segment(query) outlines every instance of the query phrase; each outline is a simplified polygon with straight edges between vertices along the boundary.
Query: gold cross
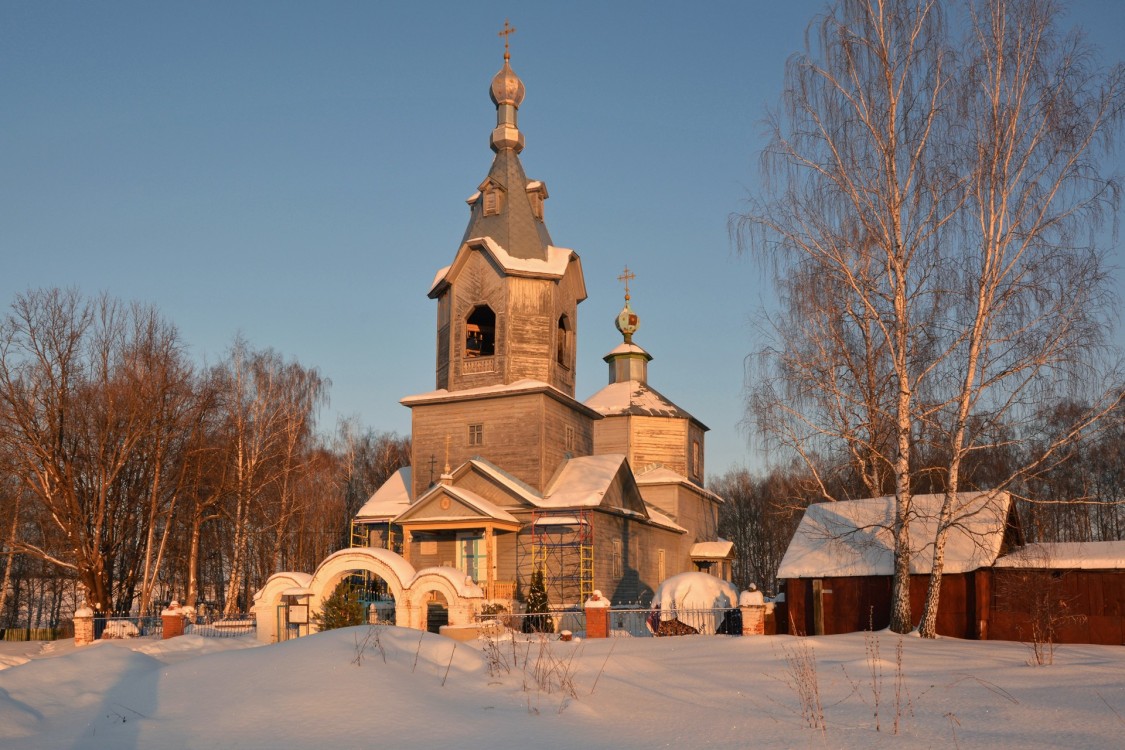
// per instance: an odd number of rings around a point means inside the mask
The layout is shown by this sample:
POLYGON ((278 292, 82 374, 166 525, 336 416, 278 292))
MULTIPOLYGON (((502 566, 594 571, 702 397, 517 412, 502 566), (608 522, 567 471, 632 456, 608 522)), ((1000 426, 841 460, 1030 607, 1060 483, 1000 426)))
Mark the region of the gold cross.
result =
POLYGON ((630 299, 629 288, 629 282, 637 277, 630 271, 626 264, 623 274, 617 277, 618 281, 624 282, 625 288, 625 298, 627 302, 630 299))
POLYGON ((510 59, 509 45, 509 41, 508 37, 518 29, 509 25, 509 19, 505 19, 504 28, 498 35, 504 37, 505 49, 504 57, 506 61, 510 59))

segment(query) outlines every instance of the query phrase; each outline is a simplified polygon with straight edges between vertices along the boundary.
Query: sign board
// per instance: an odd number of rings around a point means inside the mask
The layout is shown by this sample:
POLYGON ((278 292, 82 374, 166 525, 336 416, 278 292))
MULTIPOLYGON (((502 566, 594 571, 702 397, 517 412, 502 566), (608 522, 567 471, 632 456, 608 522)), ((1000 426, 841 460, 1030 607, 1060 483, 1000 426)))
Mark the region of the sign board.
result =
POLYGON ((306 624, 309 622, 308 613, 308 605, 290 605, 288 609, 288 622, 291 624, 306 624))

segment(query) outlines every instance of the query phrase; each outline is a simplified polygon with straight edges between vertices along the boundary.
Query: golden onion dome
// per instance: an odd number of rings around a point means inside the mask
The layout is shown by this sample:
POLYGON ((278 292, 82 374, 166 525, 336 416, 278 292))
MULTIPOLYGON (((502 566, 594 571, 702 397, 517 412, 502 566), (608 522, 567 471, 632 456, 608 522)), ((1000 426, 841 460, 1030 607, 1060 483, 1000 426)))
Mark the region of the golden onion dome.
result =
POLYGON ((491 83, 490 92, 493 103, 498 106, 508 104, 518 108, 524 99, 525 93, 524 84, 514 72, 509 63, 508 57, 506 53, 504 64, 500 71, 494 76, 491 83))

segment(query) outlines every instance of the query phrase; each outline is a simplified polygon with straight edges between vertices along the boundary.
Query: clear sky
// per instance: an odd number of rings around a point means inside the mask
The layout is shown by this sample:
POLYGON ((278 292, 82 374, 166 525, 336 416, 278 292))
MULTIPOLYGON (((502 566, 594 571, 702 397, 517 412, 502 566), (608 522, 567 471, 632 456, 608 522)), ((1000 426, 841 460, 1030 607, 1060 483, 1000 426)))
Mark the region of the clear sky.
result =
MULTIPOLYGON (((585 399, 607 382, 602 356, 621 341, 612 322, 623 301, 618 277, 626 263, 636 274, 631 295, 642 325, 634 340, 653 354, 649 383, 708 425, 708 475, 762 460, 741 429, 744 356, 758 345, 752 319, 771 294, 757 265, 733 251, 727 220, 757 188, 763 116, 779 100, 785 59, 802 48, 805 27, 823 2, 606 3, 388 2, 59 2, 0 0, 0 307, 28 288, 58 286, 153 303, 178 327, 196 360, 218 360, 239 332, 255 347, 270 347, 319 370, 334 383, 322 426, 330 432, 338 416, 357 416, 366 426, 409 434, 409 412, 398 399, 434 388, 435 304, 425 296, 436 270, 452 261, 469 216, 466 203, 492 163, 488 137, 496 119, 487 86, 502 63, 503 43, 496 34, 510 17, 512 65, 528 90, 519 114, 525 172, 549 185, 545 219, 555 244, 579 252, 590 298, 579 307, 579 399, 585 399)), ((1085 28, 1108 62, 1125 59, 1125 1, 1077 3, 1066 19, 1085 28)))

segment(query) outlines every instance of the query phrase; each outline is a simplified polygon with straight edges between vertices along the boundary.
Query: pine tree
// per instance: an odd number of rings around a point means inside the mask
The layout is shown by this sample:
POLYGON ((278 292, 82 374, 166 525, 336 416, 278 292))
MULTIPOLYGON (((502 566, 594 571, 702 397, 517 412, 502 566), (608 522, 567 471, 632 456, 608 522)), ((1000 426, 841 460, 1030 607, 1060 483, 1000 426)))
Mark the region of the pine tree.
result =
POLYGON ((526 611, 527 615, 524 619, 523 632, 548 632, 553 630, 553 622, 549 614, 549 602, 542 569, 538 569, 533 572, 528 591, 526 611))
POLYGON ((354 626, 362 624, 364 620, 363 614, 364 610, 355 590, 345 579, 335 588, 333 592, 324 602, 321 612, 313 614, 312 618, 317 627, 321 631, 354 626))

